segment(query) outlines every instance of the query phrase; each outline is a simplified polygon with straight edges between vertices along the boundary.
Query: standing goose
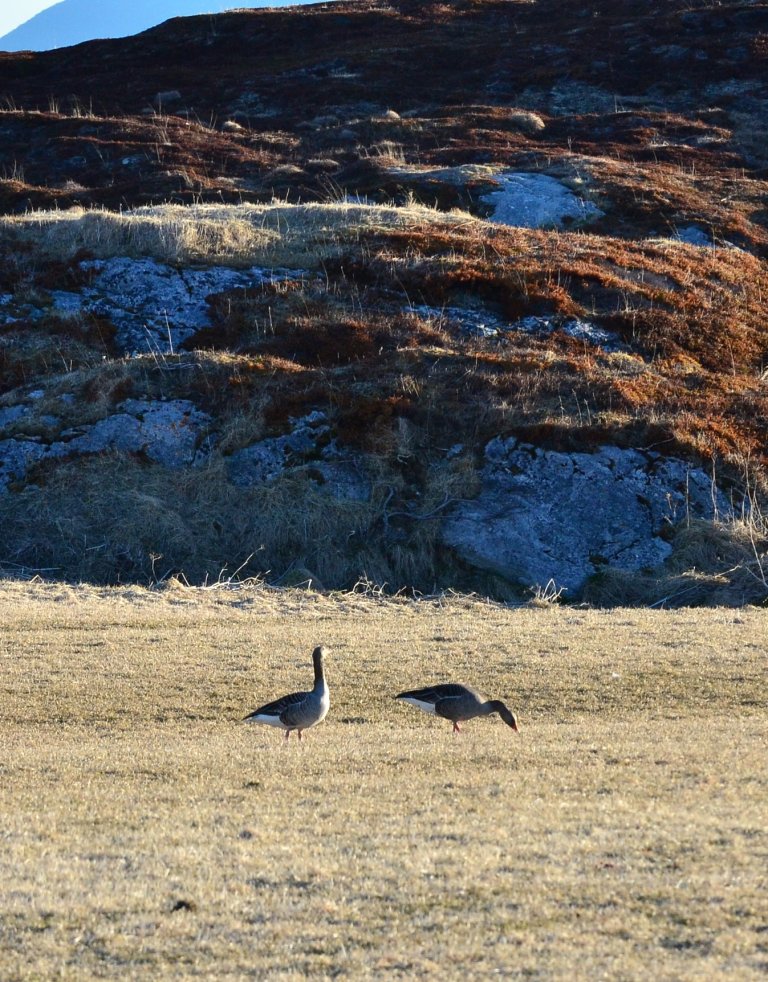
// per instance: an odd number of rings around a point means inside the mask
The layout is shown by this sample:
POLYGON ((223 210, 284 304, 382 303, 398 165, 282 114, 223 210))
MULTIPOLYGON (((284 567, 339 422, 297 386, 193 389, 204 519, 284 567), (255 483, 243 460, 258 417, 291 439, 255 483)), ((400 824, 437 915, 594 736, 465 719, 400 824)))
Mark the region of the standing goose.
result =
POLYGON ((438 684, 419 689, 402 692, 395 697, 411 704, 429 713, 437 715, 452 721, 454 733, 461 733, 458 723, 480 716, 485 716, 498 712, 504 722, 514 730, 518 730, 516 717, 501 700, 487 700, 475 690, 461 684, 438 684))
POLYGON ((245 717, 245 721, 279 727, 285 730, 285 738, 288 739, 291 732, 296 729, 300 741, 303 731, 312 727, 321 722, 327 714, 330 706, 329 691, 324 675, 324 659, 328 650, 323 646, 317 646, 312 653, 314 672, 314 685, 312 690, 293 693, 284 696, 259 708, 245 717))

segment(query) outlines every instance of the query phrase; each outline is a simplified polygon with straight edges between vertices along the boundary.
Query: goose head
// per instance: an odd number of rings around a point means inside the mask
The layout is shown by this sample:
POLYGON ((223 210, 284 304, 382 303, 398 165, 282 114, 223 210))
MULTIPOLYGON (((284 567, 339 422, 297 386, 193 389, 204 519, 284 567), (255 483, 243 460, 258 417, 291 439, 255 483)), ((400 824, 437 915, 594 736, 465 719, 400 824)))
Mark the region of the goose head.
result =
POLYGON ((516 732, 519 732, 517 724, 517 720, 514 714, 504 703, 499 700, 495 700, 493 703, 494 708, 499 714, 502 720, 516 732))

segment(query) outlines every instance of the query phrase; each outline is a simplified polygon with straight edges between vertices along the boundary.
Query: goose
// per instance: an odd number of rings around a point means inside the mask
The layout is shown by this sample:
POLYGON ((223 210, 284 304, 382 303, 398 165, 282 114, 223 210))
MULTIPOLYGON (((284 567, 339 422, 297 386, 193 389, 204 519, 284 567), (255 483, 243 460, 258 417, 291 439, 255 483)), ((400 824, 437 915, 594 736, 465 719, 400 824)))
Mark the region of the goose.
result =
POLYGON ((302 732, 320 723, 328 713, 330 705, 329 690, 324 675, 324 659, 328 652, 327 647, 319 646, 314 649, 312 656, 314 671, 314 686, 312 690, 292 693, 277 699, 255 710, 244 718, 245 722, 264 724, 284 729, 286 740, 292 731, 297 731, 298 739, 302 740, 302 732))
POLYGON ((488 700, 472 688, 458 684, 438 684, 404 692, 394 696, 429 713, 437 715, 452 721, 454 733, 461 733, 459 723, 480 716, 485 716, 498 712, 504 722, 517 732, 518 730, 516 717, 501 700, 488 700))

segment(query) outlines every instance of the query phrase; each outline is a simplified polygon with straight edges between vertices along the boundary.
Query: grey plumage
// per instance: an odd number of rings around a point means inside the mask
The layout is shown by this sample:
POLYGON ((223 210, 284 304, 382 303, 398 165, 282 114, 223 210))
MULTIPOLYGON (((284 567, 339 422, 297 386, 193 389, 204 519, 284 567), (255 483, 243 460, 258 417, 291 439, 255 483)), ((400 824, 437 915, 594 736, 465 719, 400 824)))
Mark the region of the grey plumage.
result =
POLYGON ((499 713, 504 722, 514 730, 518 730, 516 717, 502 701, 487 699, 475 690, 467 686, 451 683, 443 683, 399 693, 395 698, 405 701, 425 711, 450 720, 453 724, 453 732, 461 732, 459 723, 473 718, 499 713))
POLYGON ((312 690, 288 694, 262 706, 245 717, 246 722, 275 726, 284 730, 287 739, 292 731, 296 731, 300 740, 304 731, 321 722, 327 714, 330 706, 329 690, 324 675, 324 659, 328 650, 320 645, 313 650, 314 684, 312 690))

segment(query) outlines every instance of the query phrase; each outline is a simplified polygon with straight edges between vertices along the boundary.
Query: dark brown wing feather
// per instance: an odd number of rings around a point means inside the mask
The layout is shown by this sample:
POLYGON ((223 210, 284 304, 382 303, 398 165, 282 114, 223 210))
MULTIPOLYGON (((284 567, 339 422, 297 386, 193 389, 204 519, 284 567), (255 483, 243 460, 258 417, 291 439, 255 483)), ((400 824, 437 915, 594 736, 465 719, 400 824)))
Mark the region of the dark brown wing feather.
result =
POLYGON ((442 700, 477 695, 474 691, 463 685, 447 683, 448 684, 437 684, 413 690, 405 691, 397 695, 396 698, 411 698, 435 705, 442 700))
POLYGON ((290 710, 294 710, 304 703, 307 698, 310 694, 309 692, 299 692, 286 695, 263 706, 255 710, 244 718, 249 720, 259 716, 273 716, 280 719, 284 723, 291 725, 293 719, 287 718, 292 715, 290 710))

